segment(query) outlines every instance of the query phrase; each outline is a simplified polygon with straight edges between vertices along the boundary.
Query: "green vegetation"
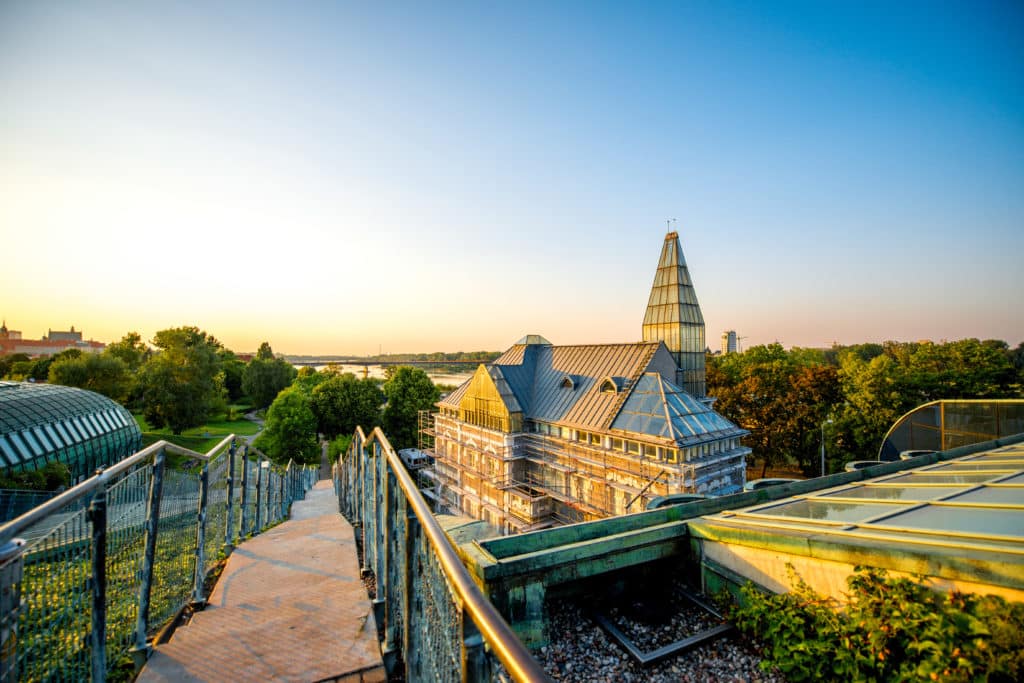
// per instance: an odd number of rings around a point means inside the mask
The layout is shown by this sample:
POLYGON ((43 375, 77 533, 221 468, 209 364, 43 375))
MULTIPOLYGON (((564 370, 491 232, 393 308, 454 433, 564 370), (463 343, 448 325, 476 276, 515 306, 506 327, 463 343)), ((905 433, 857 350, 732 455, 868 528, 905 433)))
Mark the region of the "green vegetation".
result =
POLYGON ((367 431, 380 423, 384 395, 377 381, 369 379, 357 379, 351 372, 340 375, 333 375, 313 388, 311 396, 311 407, 316 418, 318 431, 330 438, 343 434, 351 435, 357 426, 361 426, 367 431))
POLYGON ((55 491, 68 486, 71 478, 71 473, 67 464, 54 461, 37 470, 16 472, 12 472, 4 476, 0 476, 0 489, 13 489, 43 491, 55 491))
POLYGON ((218 352, 223 347, 216 339, 195 327, 182 327, 159 331, 152 340, 158 351, 141 367, 138 377, 143 411, 147 421, 156 428, 168 426, 174 434, 180 434, 185 430, 203 423, 212 415, 225 410, 226 397, 218 352))
POLYGON ((1013 351, 1002 341, 970 339, 946 343, 903 343, 869 344, 821 350, 795 348, 786 352, 779 344, 754 347, 743 353, 708 357, 707 393, 718 398, 715 409, 753 434, 746 439, 763 468, 795 463, 807 475, 818 474, 821 429, 824 424, 828 471, 838 471, 846 461, 875 458, 884 433, 903 414, 922 403, 936 399, 1020 397, 1024 380, 1024 343, 1013 351))
POLYGON ((387 400, 382 417, 382 426, 391 444, 396 449, 417 446, 418 415, 419 411, 432 409, 440 397, 440 392, 423 370, 406 366, 399 366, 383 386, 383 391, 387 400))
POLYGON ((285 464, 291 459, 300 464, 314 464, 320 461, 320 447, 317 440, 317 422, 311 407, 311 399, 299 387, 290 387, 280 392, 268 410, 264 432, 255 441, 253 445, 265 453, 274 463, 285 464))
POLYGON ((339 455, 346 452, 351 442, 352 438, 352 434, 342 434, 330 441, 328 445, 328 453, 329 461, 333 463, 338 460, 339 455))
POLYGON ((263 342, 257 354, 246 367, 242 379, 242 388, 246 396, 251 397, 255 405, 261 408, 269 407, 281 391, 291 385, 297 373, 294 367, 288 362, 282 358, 276 358, 268 342, 263 342))
POLYGON ((741 605, 730 616, 740 631, 763 644, 763 669, 778 668, 790 681, 835 680, 881 681, 1024 681, 1024 603, 1008 602, 998 596, 935 592, 919 583, 903 578, 889 578, 883 570, 860 569, 848 579, 849 594, 844 605, 816 594, 804 582, 796 580, 793 592, 778 595, 762 593, 750 583, 742 589, 741 605))
POLYGON ((173 434, 169 428, 155 429, 147 422, 144 415, 137 413, 133 415, 143 434, 143 446, 147 446, 160 440, 165 440, 200 453, 205 453, 230 434, 235 434, 239 436, 246 436, 258 433, 259 427, 255 422, 242 418, 230 420, 223 414, 199 426, 185 430, 180 434, 173 434))

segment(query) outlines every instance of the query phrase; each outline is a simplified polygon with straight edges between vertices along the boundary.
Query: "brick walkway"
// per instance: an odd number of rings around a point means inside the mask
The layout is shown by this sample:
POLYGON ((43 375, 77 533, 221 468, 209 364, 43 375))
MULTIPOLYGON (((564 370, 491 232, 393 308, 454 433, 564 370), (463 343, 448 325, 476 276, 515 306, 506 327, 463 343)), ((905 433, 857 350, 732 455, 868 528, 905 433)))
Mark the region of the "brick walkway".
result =
POLYGON ((294 503, 290 520, 240 545, 231 555, 205 610, 195 614, 189 624, 178 628, 169 642, 157 648, 137 679, 141 682, 188 681, 242 681, 265 680, 305 682, 322 681, 386 681, 371 605, 360 577, 352 528, 337 511, 337 502, 331 481, 319 481, 303 501, 294 503))

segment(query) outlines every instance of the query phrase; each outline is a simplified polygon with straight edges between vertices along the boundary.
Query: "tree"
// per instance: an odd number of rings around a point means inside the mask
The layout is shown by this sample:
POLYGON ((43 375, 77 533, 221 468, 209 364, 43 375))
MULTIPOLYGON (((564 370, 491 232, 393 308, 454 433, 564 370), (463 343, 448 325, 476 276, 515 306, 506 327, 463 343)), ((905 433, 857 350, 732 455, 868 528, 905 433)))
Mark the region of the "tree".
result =
POLYGON ((259 360, 274 360, 275 356, 269 343, 265 341, 261 343, 261 344, 256 354, 255 358, 259 360))
POLYGON ((268 342, 263 342, 255 358, 251 360, 247 366, 243 376, 242 387, 245 393, 252 398, 257 408, 264 408, 269 406, 280 392, 291 384, 297 373, 294 367, 283 359, 275 358, 268 342))
POLYGON ((317 430, 317 422, 310 405, 310 398, 296 387, 290 387, 280 392, 268 410, 264 431, 254 443, 255 447, 263 451, 277 464, 286 464, 290 459, 303 464, 314 464, 319 462, 320 452, 316 434, 317 430))
POLYGON ((123 403, 131 390, 133 384, 127 365, 120 358, 104 353, 98 354, 88 354, 58 358, 49 367, 48 381, 53 384, 77 387, 97 392, 115 401, 123 403))
POLYGON ((159 331, 152 342, 158 349, 141 367, 139 381, 145 418, 156 429, 167 425, 176 434, 205 422, 211 415, 225 408, 223 380, 218 352, 222 346, 212 337, 195 327, 181 327, 159 331))
POLYGON ((382 418, 382 426, 393 447, 397 449, 416 446, 417 441, 418 419, 418 411, 431 409, 440 397, 440 392, 423 370, 407 366, 400 366, 395 369, 390 378, 382 387, 387 401, 382 418))
POLYGON ((339 435, 351 435, 357 426, 361 426, 367 431, 380 423, 380 408, 385 396, 375 380, 369 379, 357 379, 351 372, 328 378, 313 389, 311 397, 312 410, 317 419, 318 430, 331 439, 339 435))
POLYGON ((123 361, 130 372, 135 374, 152 353, 148 346, 143 342, 139 333, 133 331, 125 334, 119 342, 110 343, 104 352, 123 361))

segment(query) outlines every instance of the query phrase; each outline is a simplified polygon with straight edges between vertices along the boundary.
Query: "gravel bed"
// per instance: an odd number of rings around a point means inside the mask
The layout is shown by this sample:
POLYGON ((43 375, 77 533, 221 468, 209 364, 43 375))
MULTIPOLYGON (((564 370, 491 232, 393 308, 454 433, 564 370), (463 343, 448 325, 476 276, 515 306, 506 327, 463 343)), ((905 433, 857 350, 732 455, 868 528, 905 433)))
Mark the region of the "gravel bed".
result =
POLYGON ((698 607, 685 597, 682 587, 676 586, 668 596, 658 595, 655 600, 646 603, 634 600, 608 609, 605 616, 643 652, 648 652, 721 624, 720 620, 713 615, 698 607))
MULTIPOLYGON (((549 622, 549 644, 532 652, 552 678, 559 681, 600 682, 699 682, 703 681, 784 683, 784 678, 777 672, 764 673, 759 667, 760 658, 754 649, 738 635, 725 636, 648 667, 638 664, 593 622, 581 606, 572 600, 549 600, 546 605, 549 622)), ((638 621, 628 626, 630 636, 651 645, 641 645, 641 649, 648 650, 683 638, 705 628, 702 617, 673 619, 668 630, 638 621)), ((620 629, 629 620, 625 614, 626 608, 619 608, 615 620, 620 629)), ((704 612, 687 603, 685 611, 689 613, 704 612)))

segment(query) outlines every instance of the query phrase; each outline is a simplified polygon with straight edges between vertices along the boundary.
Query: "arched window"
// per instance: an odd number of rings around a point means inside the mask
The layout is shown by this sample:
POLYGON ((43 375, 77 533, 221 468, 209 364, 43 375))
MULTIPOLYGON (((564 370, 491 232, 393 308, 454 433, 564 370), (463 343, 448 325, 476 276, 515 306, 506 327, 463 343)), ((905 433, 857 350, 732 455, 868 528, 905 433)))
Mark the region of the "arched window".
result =
POLYGON ((617 386, 614 381, 609 377, 608 377, 601 381, 600 388, 600 392, 605 393, 617 393, 617 386))
POLYGON ((575 384, 570 376, 566 375, 562 379, 560 384, 561 388, 575 389, 575 384))

